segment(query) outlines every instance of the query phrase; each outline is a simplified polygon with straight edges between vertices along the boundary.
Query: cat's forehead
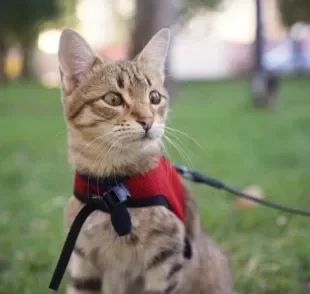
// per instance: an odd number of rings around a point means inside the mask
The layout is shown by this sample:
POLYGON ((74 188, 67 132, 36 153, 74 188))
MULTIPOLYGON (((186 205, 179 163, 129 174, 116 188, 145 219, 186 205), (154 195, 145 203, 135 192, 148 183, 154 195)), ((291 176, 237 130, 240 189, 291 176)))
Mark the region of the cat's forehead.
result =
POLYGON ((84 93, 83 94, 87 100, 87 97, 91 98, 99 96, 110 91, 115 92, 119 92, 122 94, 127 93, 132 98, 145 98, 147 92, 151 89, 156 90, 166 95, 166 91, 163 84, 163 76, 154 68, 141 62, 122 60, 123 61, 109 62, 99 62, 95 64, 90 74, 81 89, 80 93, 84 93))
POLYGON ((158 84, 160 81, 160 75, 151 67, 141 63, 134 61, 122 60, 106 65, 103 73, 108 75, 106 76, 111 79, 115 79, 117 83, 120 88, 133 88, 139 86, 152 86, 152 84, 158 84))
POLYGON ((121 89, 131 89, 135 88, 140 87, 144 88, 152 85, 159 84, 161 81, 160 77, 156 71, 150 67, 146 65, 139 63, 135 61, 129 61, 123 60, 109 63, 105 63, 103 67, 101 67, 101 75, 104 80, 110 83, 117 83, 117 86, 121 89))

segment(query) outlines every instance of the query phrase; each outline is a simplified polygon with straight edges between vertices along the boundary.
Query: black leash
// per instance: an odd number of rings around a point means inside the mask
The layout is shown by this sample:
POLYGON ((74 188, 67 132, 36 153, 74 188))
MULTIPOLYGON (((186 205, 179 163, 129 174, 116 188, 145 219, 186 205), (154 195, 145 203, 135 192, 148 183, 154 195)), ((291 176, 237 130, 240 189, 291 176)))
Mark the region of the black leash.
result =
POLYGON ((237 196, 237 197, 241 197, 268 207, 293 214, 310 217, 310 211, 306 211, 301 209, 292 208, 277 204, 270 201, 265 200, 254 197, 238 191, 234 189, 215 179, 208 177, 193 170, 187 167, 183 166, 174 165, 174 166, 178 173, 182 175, 186 179, 198 183, 202 183, 211 186, 215 188, 224 190, 229 192, 237 196))

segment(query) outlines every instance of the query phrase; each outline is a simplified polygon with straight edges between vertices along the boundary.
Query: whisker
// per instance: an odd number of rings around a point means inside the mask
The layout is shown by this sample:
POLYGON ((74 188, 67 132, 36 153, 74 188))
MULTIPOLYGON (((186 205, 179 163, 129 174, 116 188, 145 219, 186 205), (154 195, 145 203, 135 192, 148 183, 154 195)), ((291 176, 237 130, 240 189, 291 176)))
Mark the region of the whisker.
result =
MULTIPOLYGON (((167 154, 167 157, 171 157, 170 156, 168 148, 168 145, 167 147, 164 141, 160 142, 162 143, 161 146, 164 150, 164 153, 167 154)), ((171 165, 169 165, 168 173, 167 176, 169 176, 169 171, 171 174, 173 167, 172 165, 171 165)))
MULTIPOLYGON (((107 157, 110 151, 120 142, 120 138, 118 137, 116 137, 114 141, 113 140, 110 147, 104 156, 105 157, 107 157)), ((99 174, 101 174, 101 167, 103 166, 104 160, 102 160, 101 164, 100 162, 99 170, 99 174)), ((116 153, 115 155, 115 159, 117 159, 116 153)), ((97 183, 98 185, 98 180, 97 183)))
POLYGON ((164 152, 162 152, 168 156, 166 157, 170 157, 169 151, 167 147, 166 146, 162 140, 161 144, 161 148, 162 147, 164 152))
POLYGON ((113 131, 110 132, 106 134, 101 135, 97 137, 93 140, 90 142, 86 144, 81 147, 80 152, 81 152, 92 145, 92 144, 96 142, 97 140, 102 139, 106 137, 109 137, 112 133, 113 135, 113 131))
MULTIPOLYGON (((103 149, 101 150, 100 151, 97 155, 90 168, 90 172, 91 171, 93 166, 95 165, 93 164, 96 164, 98 159, 107 148, 106 147, 108 146, 103 146, 103 149)), ((98 174, 99 173, 97 176, 97 190, 98 188, 99 182, 98 182, 99 180, 101 167, 104 162, 104 160, 102 160, 99 166, 98 174)), ((113 141, 114 138, 112 136, 112 141, 111 142, 112 146, 109 149, 107 153, 109 152, 109 151, 113 146, 115 142, 116 141, 113 141)), ((88 184, 89 182, 90 174, 88 177, 88 184)), ((98 146, 96 150, 100 147, 102 146, 98 146)))
MULTIPOLYGON (((178 141, 176 142, 175 140, 174 142, 179 145, 181 146, 179 147, 184 146, 183 149, 183 151, 186 153, 190 153, 191 156, 196 156, 196 154, 192 152, 192 151, 188 146, 184 145, 182 140, 175 134, 170 131, 171 130, 166 130, 166 135, 173 136, 174 139, 178 141)), ((171 137, 170 139, 172 139, 171 137)))
MULTIPOLYGON (((184 158, 183 154, 179 151, 179 149, 173 144, 174 143, 168 140, 170 140, 165 134, 165 137, 164 137, 172 146, 173 147, 179 152, 180 155, 181 153, 181 157, 184 158)), ((170 165, 168 170, 167 171, 167 177, 170 177, 170 173, 171 174, 173 170, 173 166, 171 165, 170 165)), ((185 160, 186 162, 186 159, 185 160)))
POLYGON ((187 134, 177 129, 170 127, 169 128, 166 124, 165 129, 171 131, 171 132, 175 132, 179 133, 179 134, 184 136, 192 140, 197 146, 203 150, 203 147, 202 146, 198 141, 187 134))
POLYGON ((172 140, 172 138, 169 138, 168 135, 165 135, 164 138, 178 151, 181 157, 185 162, 187 165, 191 167, 192 166, 191 161, 189 157, 179 144, 172 140))

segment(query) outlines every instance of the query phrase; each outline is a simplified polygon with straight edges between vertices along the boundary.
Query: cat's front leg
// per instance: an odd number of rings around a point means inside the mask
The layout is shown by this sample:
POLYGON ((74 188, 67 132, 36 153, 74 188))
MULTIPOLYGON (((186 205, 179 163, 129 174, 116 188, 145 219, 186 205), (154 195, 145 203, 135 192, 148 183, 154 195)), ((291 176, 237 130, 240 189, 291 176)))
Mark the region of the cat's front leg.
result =
POLYGON ((101 294, 102 280, 99 272, 90 262, 80 249, 76 248, 73 253, 69 264, 67 294, 101 294))

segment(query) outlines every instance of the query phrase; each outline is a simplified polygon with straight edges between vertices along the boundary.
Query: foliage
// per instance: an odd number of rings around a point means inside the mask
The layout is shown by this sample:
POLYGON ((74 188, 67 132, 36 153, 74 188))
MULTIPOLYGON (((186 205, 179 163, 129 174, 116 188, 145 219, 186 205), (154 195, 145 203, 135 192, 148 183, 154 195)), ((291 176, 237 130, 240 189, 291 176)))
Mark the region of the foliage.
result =
POLYGON ((56 26, 60 27, 67 24, 72 24, 73 12, 76 4, 75 0, 20 0, 16 0, 12 1, 7 1, 2 5, 6 8, 0 10, 0 25, 2 34, 5 34, 7 40, 12 40, 24 43, 31 43, 36 37, 39 31, 43 27, 52 26, 56 26))
MULTIPOLYGON (((10 43, 18 43, 22 46, 24 60, 23 65, 22 76, 25 78, 30 78, 32 73, 31 58, 32 60, 32 47, 41 29, 48 27, 62 26, 66 23, 73 23, 72 10, 73 12, 76 2, 75 0, 16 0, 12 1, 7 1, 1 6, 6 9, 0 9, 0 49, 3 48, 0 52, 0 64, 3 64, 4 57, 7 49, 10 45, 10 43)), ((0 73, 0 79, 4 77, 4 73, 0 73)), ((0 71, 3 70, 3 65, 0 65, 0 71)))
POLYGON ((223 0, 182 0, 181 2, 182 6, 189 8, 189 9, 194 8, 202 8, 200 7, 214 8, 218 6, 222 1, 223 0))
POLYGON ((181 0, 181 4, 180 11, 181 16, 185 17, 185 21, 189 19, 194 13, 202 9, 216 9, 220 4, 224 2, 224 0, 181 0))
MULTIPOLYGON (((283 24, 287 26, 290 26, 297 22, 301 22, 310 23, 310 1, 302 0, 277 0, 279 9, 283 24)), ((215 9, 219 4, 224 3, 224 0, 182 0, 182 11, 186 12, 189 10, 194 10, 198 8, 208 8, 215 9)))
POLYGON ((4 20, 4 26, 8 35, 19 41, 24 42, 35 38, 39 29, 41 24, 48 20, 56 18, 60 13, 60 6, 58 0, 16 0, 12 1, 6 1, 5 5, 5 9, 1 9, 3 12, 0 14, 7 14, 7 16, 4 20))
MULTIPOLYGON (((310 138, 310 118, 309 79, 287 80, 283 83, 277 108, 272 111, 258 111, 252 108, 246 81, 235 81, 200 83, 186 83, 180 86, 180 97, 172 107, 171 125, 194 138, 202 147, 198 147, 193 140, 177 132, 173 134, 182 141, 175 140, 186 152, 184 159, 174 150, 173 146, 167 145, 169 157, 180 164, 189 165, 238 189, 253 184, 260 185, 267 199, 293 207, 310 208, 310 158, 309 154, 310 138)), ((72 192, 72 172, 67 163, 65 126, 63 121, 59 90, 47 90, 32 84, 25 84, 0 89, 0 125, 4 126, 1 136, 0 155, 0 178, 1 194, 0 217, 0 293, 48 294, 48 284, 62 246, 65 234, 63 228, 63 206, 72 192)), ((197 198, 204 225, 210 236, 218 242, 231 259, 236 293, 266 294, 285 293, 309 293, 302 289, 310 278, 310 259, 309 255, 310 231, 309 219, 295 216, 258 206, 247 210, 238 209, 233 198, 227 194, 205 186, 191 184, 197 198)), ((64 294, 64 282, 60 294, 64 294)))
POLYGON ((287 26, 290 26, 297 22, 301 22, 310 23, 310 1, 304 0, 278 0, 278 7, 279 7, 282 20, 283 24, 287 26))
POLYGON ((75 12, 77 1, 75 0, 58 0, 58 5, 60 9, 60 13, 56 19, 52 19, 44 24, 44 27, 62 28, 65 27, 73 27, 77 24, 76 23, 77 20, 74 12, 75 12))

